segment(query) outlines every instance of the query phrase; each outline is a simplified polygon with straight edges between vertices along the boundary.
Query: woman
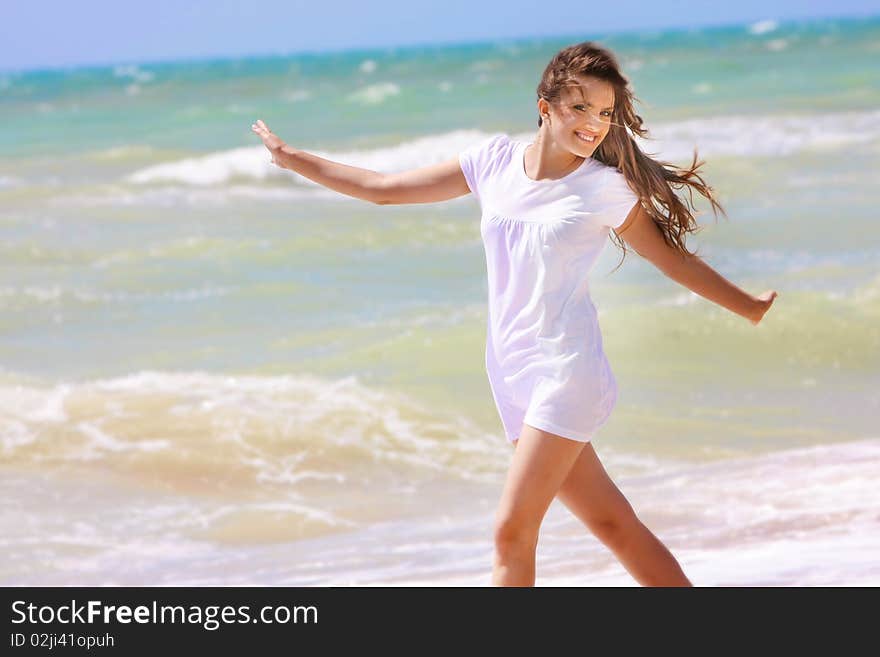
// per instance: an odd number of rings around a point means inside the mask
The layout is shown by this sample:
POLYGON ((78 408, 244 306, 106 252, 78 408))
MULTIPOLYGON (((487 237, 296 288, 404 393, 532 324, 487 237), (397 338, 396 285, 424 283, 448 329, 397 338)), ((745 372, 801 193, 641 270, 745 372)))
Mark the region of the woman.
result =
POLYGON ((332 162, 288 146, 259 120, 252 128, 272 154, 273 162, 338 192, 379 204, 428 203, 475 193, 482 208, 481 232, 486 253, 489 288, 486 367, 493 396, 509 441, 516 446, 495 518, 493 584, 525 586, 534 585, 536 548, 541 521, 556 496, 614 553, 639 584, 673 586, 691 584, 672 554, 640 520, 603 468, 591 444, 592 436, 607 420, 617 399, 617 385, 604 353, 595 308, 590 300, 588 274, 612 231, 625 255, 627 244, 672 279, 757 325, 777 297, 775 290, 753 297, 726 280, 685 247, 684 237, 698 228, 690 208, 673 189, 695 190, 724 212, 699 174, 696 158, 689 169, 679 169, 643 154, 627 130, 644 137, 647 133, 633 109, 633 96, 612 52, 588 41, 562 50, 549 62, 538 87, 538 132, 532 144, 513 141, 506 135, 496 135, 463 151, 458 157, 430 167, 389 175, 332 162))

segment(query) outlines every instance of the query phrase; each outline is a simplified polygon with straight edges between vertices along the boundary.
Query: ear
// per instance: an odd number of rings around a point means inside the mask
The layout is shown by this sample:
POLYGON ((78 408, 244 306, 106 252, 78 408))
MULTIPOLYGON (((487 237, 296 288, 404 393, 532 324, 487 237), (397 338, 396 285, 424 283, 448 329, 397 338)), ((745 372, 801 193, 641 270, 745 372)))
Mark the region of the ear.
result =
POLYGON ((547 100, 543 98, 539 98, 537 102, 537 106, 540 117, 549 114, 550 106, 547 100))

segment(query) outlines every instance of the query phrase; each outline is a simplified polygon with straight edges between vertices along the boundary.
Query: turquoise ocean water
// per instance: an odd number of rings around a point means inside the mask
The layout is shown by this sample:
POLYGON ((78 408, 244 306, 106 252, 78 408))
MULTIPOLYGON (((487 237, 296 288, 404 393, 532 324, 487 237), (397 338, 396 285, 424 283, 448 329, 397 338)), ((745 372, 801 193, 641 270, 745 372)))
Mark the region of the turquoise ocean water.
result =
MULTIPOLYGON (((689 242, 721 273, 752 294, 775 288, 781 295, 759 328, 687 291, 632 252, 614 274, 620 254, 611 242, 593 272, 592 288, 608 355, 621 389, 617 408, 593 443, 615 481, 697 584, 879 584, 876 472, 880 463, 880 222, 877 217, 880 133, 880 18, 780 24, 771 21, 723 28, 284 57, 148 63, 64 70, 0 73, 0 535, 5 555, 0 582, 7 584, 483 584, 489 581, 492 518, 510 456, 485 378, 486 276, 476 202, 471 196, 438 205, 378 207, 336 194, 273 165, 249 125, 260 117, 287 142, 338 161, 388 172, 432 164, 499 130, 529 141, 536 125, 535 87, 549 58, 561 47, 590 37, 614 49, 630 78, 652 137, 642 148, 681 165, 697 150, 730 218, 715 220, 703 203, 702 231, 689 242)), ((538 552, 538 584, 628 584, 633 582, 603 547, 555 503, 549 513, 538 552)))

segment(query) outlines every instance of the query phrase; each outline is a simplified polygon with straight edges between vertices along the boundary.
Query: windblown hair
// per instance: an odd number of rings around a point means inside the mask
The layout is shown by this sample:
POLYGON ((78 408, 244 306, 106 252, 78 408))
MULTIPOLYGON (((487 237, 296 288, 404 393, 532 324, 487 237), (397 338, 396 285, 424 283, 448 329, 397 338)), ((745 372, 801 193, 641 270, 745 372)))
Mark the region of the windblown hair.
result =
MULTIPOLYGON (((643 127, 643 119, 634 110, 634 97, 627 78, 621 72, 615 56, 608 50, 593 42, 585 42, 565 48, 556 54, 546 68, 537 89, 537 95, 552 104, 559 102, 563 88, 578 85, 578 77, 590 76, 604 80, 614 86, 614 99, 610 130, 593 154, 593 158, 620 171, 633 192, 637 195, 642 206, 661 230, 666 243, 684 255, 694 255, 685 244, 686 235, 700 230, 694 216, 693 194, 695 190, 710 202, 716 218, 719 210, 726 218, 726 213, 698 171, 705 162, 699 161, 695 150, 692 164, 684 169, 654 159, 640 150, 631 133, 648 139, 648 130, 643 127), (688 201, 683 200, 674 190, 688 189, 688 201)), ((626 257, 626 245, 612 230, 613 240, 624 252, 619 266, 626 257)), ((542 126, 542 119, 538 117, 538 126, 542 126)))

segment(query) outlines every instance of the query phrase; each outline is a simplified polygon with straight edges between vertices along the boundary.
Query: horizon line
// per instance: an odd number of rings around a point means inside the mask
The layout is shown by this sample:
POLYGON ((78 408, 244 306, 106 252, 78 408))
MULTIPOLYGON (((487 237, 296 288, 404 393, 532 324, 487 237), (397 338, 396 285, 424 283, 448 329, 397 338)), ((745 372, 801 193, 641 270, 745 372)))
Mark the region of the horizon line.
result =
MULTIPOLYGON (((322 50, 308 49, 296 51, 277 51, 256 53, 187 55, 140 59, 123 59, 112 61, 97 61, 74 64, 39 66, 34 68, 0 69, 0 75, 21 75, 109 68, 126 65, 149 66, 182 63, 217 62, 241 60, 282 59, 300 57, 338 55, 361 53, 366 54, 398 50, 423 49, 431 50, 452 47, 474 47, 504 43, 512 44, 526 42, 563 40, 570 37, 584 40, 584 34, 577 36, 573 34, 509 36, 483 39, 453 40, 392 44, 381 46, 354 46, 322 50)), ((601 33, 608 36, 638 35, 648 33, 666 34, 691 31, 695 29, 721 30, 754 25, 770 21, 775 24, 774 31, 784 26, 830 21, 853 22, 880 19, 880 11, 875 13, 820 16, 803 18, 777 19, 768 17, 732 23, 705 23, 686 26, 645 28, 639 29, 610 29, 601 33)), ((585 40, 599 39, 598 35, 585 40)))

